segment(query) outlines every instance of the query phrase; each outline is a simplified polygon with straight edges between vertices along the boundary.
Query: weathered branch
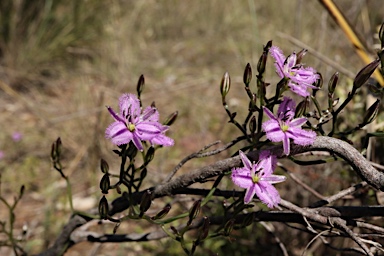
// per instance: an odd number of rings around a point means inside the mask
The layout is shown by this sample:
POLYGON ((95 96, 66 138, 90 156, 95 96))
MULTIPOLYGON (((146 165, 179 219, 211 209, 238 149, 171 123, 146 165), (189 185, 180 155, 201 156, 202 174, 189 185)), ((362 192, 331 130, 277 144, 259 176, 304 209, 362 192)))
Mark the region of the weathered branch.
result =
MULTIPOLYGON (((378 189, 384 191, 384 173, 378 171, 353 147, 347 143, 338 139, 329 137, 324 137, 318 136, 312 146, 305 146, 291 145, 291 154, 294 155, 311 151, 328 151, 340 157, 350 164, 354 171, 364 180, 369 184, 378 189)), ((174 194, 179 190, 187 187, 195 183, 203 182, 209 179, 225 173, 231 170, 231 168, 240 166, 241 164, 239 156, 225 159, 180 176, 164 184, 159 185, 151 189, 156 198, 174 194)), ((73 230, 87 222, 88 220, 79 216, 74 216, 68 223, 52 247, 39 255, 59 255, 69 246, 74 242, 70 240, 70 235, 73 230)), ((129 202, 123 197, 114 200, 110 212, 111 215, 129 208, 129 202)), ((326 224, 328 218, 319 214, 313 214, 309 215, 313 221, 326 224)), ((283 150, 280 145, 268 148, 271 152, 279 157, 283 157, 283 150)), ((258 160, 258 151, 253 151, 247 155, 252 159, 258 160)), ((142 194, 138 192, 137 197, 140 198, 142 194)), ((310 212, 306 211, 303 213, 307 214, 310 212)))

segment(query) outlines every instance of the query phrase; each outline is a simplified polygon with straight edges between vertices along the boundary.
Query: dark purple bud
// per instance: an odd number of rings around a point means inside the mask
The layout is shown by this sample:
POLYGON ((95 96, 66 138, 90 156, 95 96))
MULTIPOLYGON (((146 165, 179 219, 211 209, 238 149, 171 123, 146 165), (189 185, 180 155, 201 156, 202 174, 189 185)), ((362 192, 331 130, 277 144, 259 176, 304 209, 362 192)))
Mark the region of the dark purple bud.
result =
POLYGON ((100 164, 100 168, 103 173, 108 173, 109 169, 109 166, 107 162, 105 161, 107 160, 101 159, 100 164))
POLYGON ((164 218, 169 212, 171 208, 171 205, 169 204, 167 204, 163 209, 150 219, 155 220, 156 220, 164 218))
MULTIPOLYGON (((316 80, 315 85, 318 89, 321 89, 323 85, 323 78, 321 74, 322 73, 318 73, 317 71, 317 73, 319 77, 320 78, 316 80)), ((317 92, 317 90, 314 91, 317 92)))
POLYGON ((383 22, 380 28, 378 36, 381 42, 381 49, 383 49, 384 47, 384 24, 383 22))
POLYGON ((248 63, 245 68, 243 76, 243 81, 246 87, 248 87, 251 81, 252 77, 252 69, 250 64, 248 63))
POLYGON ((150 190, 146 190, 143 195, 141 199, 140 208, 140 215, 138 216, 142 217, 145 212, 150 208, 152 201, 152 192, 150 190))
POLYGON ((120 194, 122 193, 121 189, 119 185, 115 185, 117 186, 115 188, 117 193, 120 194))
POLYGON ((58 139, 56 141, 56 145, 55 149, 57 157, 59 158, 61 154, 62 144, 61 138, 59 136, 58 139))
POLYGON ((257 65, 257 70, 259 74, 263 74, 265 71, 266 64, 268 55, 268 52, 264 51, 260 57, 257 65))
POLYGON ((25 190, 25 186, 23 184, 20 188, 19 197, 19 199, 21 199, 23 195, 25 190))
POLYGON ((108 213, 109 209, 108 202, 105 196, 103 196, 100 201, 99 203, 99 207, 98 207, 100 218, 106 220, 108 217, 108 213))
POLYGON ((152 109, 153 108, 156 108, 155 102, 154 100, 151 104, 152 109))
POLYGON ((231 219, 227 221, 224 226, 224 236, 229 236, 231 232, 233 229, 235 223, 235 219, 231 219))
POLYGON ((295 117, 299 117, 304 116, 307 111, 308 105, 309 107, 309 102, 307 98, 306 98, 300 102, 297 106, 295 112, 295 117))
POLYGON ((178 116, 178 111, 176 111, 174 112, 168 116, 168 117, 164 123, 164 125, 171 126, 176 120, 178 116))
POLYGON ((198 214, 199 214, 201 206, 201 199, 200 199, 196 201, 195 201, 189 212, 189 219, 187 225, 188 226, 192 223, 193 219, 195 219, 198 214))
POLYGON ((140 96, 144 88, 145 81, 144 76, 145 75, 141 75, 139 78, 137 85, 137 92, 139 99, 140 97, 140 96))
POLYGON ((296 58, 297 58, 296 60, 296 64, 300 64, 302 60, 302 59, 306 54, 308 51, 307 49, 303 49, 297 53, 296 58))
POLYGON ((145 168, 141 171, 140 176, 140 180, 143 180, 147 175, 147 168, 145 168))
POLYGON ((199 243, 208 237, 210 221, 208 217, 204 217, 203 220, 203 224, 199 230, 198 234, 198 238, 197 238, 196 242, 199 243))
POLYGON ((375 103, 372 104, 366 112, 364 116, 362 125, 364 126, 372 122, 377 117, 380 105, 380 101, 378 98, 375 103))
POLYGON ((130 141, 128 148, 125 152, 126 156, 130 158, 131 159, 135 158, 136 154, 137 156, 138 151, 137 147, 131 142, 130 141))
POLYGON ((242 224, 244 227, 248 226, 253 223, 254 217, 255 216, 251 213, 247 215, 246 216, 244 219, 242 224))
POLYGON ((175 234, 175 235, 180 236, 180 234, 178 230, 173 226, 170 227, 171 229, 175 234))
POLYGON ((328 84, 328 88, 329 96, 332 96, 334 92, 338 82, 339 76, 339 72, 335 72, 332 76, 328 84))
POLYGON ((151 146, 148 150, 145 156, 145 165, 146 165, 153 160, 155 152, 155 148, 151 146))
POLYGON ((228 93, 230 89, 231 80, 228 72, 225 72, 222 79, 220 86, 220 91, 223 99, 225 98, 228 93))
POLYGON ((110 189, 110 181, 109 174, 107 173, 105 173, 102 178, 100 182, 100 186, 99 184, 102 193, 104 194, 108 194, 108 190, 110 189))
POLYGON ((255 116, 252 116, 252 117, 249 123, 249 129, 252 135, 253 134, 254 134, 256 130, 257 125, 256 124, 256 120, 255 116))
POLYGON ((375 60, 363 68, 356 76, 353 83, 353 89, 351 90, 355 91, 363 85, 365 84, 365 83, 370 77, 376 69, 378 66, 380 62, 380 59, 377 59, 375 60))

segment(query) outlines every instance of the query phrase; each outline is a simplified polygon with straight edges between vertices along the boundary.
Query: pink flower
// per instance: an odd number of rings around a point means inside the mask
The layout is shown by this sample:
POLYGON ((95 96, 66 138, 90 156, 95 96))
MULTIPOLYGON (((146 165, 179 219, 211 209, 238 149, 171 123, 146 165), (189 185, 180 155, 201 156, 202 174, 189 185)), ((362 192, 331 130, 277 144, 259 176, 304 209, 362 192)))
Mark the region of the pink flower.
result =
POLYGON ((306 97, 310 95, 307 89, 310 88, 314 89, 318 89, 318 87, 311 85, 315 82, 320 78, 315 69, 308 67, 304 68, 301 64, 297 64, 297 57, 295 52, 286 58, 283 53, 281 49, 273 45, 270 49, 271 56, 275 59, 275 65, 277 74, 282 78, 288 79, 288 85, 293 92, 301 96, 306 97))
POLYGON ((165 135, 165 131, 169 128, 163 125, 158 122, 159 116, 157 109, 153 107, 147 107, 143 112, 141 111, 140 102, 136 95, 130 94, 125 94, 120 97, 119 102, 120 114, 115 113, 111 107, 107 107, 110 113, 115 120, 106 130, 106 138, 111 139, 112 143, 118 145, 127 144, 131 141, 141 151, 143 151, 142 141, 148 141, 152 144, 167 146, 173 145, 173 140, 165 135))
POLYGON ((257 197, 270 208, 272 208, 278 205, 281 199, 279 194, 275 187, 271 184, 273 184, 285 181, 286 177, 279 175, 274 175, 272 174, 276 166, 277 160, 275 155, 271 155, 269 151, 261 151, 259 155, 259 160, 256 164, 255 162, 252 163, 242 151, 239 151, 239 154, 243 163, 244 167, 232 169, 232 173, 231 177, 233 182, 238 186, 246 189, 244 200, 245 203, 250 203, 256 193, 257 197))
POLYGON ((12 137, 13 141, 17 142, 21 140, 22 138, 22 134, 19 132, 14 132, 12 135, 12 137))
POLYGON ((278 142, 283 141, 284 155, 289 155, 290 151, 290 143, 289 139, 293 139, 294 144, 305 145, 309 145, 313 143, 316 137, 316 133, 313 131, 307 131, 302 129, 301 126, 308 120, 305 118, 298 118, 294 119, 295 111, 296 106, 293 100, 285 96, 278 109, 278 113, 276 117, 269 109, 264 107, 264 112, 270 119, 262 124, 262 128, 266 133, 266 137, 273 142, 278 142))

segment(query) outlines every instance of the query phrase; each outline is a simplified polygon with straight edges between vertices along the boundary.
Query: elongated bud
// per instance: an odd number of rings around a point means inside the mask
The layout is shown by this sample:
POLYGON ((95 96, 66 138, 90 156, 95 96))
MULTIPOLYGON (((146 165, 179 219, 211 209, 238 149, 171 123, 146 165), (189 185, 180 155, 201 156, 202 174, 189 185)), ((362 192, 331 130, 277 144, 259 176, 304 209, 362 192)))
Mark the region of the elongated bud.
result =
POLYGON ((224 229, 224 236, 229 236, 229 235, 233 229, 235 223, 235 219, 231 219, 226 222, 223 231, 224 229))
POLYGON ((199 212, 200 212, 201 204, 201 199, 200 199, 196 201, 195 201, 193 205, 190 210, 189 215, 189 219, 187 225, 188 226, 192 223, 193 219, 195 219, 199 212))
POLYGON ((248 62, 247 64, 244 71, 243 77, 243 81, 246 87, 248 87, 251 81, 252 77, 252 69, 250 64, 248 62))
POLYGON ((62 144, 61 138, 59 136, 58 139, 56 141, 56 146, 55 148, 57 157, 60 158, 61 154, 62 144))
POLYGON ((220 91, 223 99, 225 98, 228 93, 230 89, 231 80, 228 72, 225 72, 222 79, 220 86, 220 91))
POLYGON ((23 184, 20 188, 19 197, 19 199, 21 199, 23 195, 25 190, 25 186, 23 184))
POLYGON ((164 218, 169 212, 171 208, 171 205, 169 204, 167 204, 163 209, 150 219, 155 220, 156 220, 164 218))
POLYGON ((143 180, 147 175, 147 168, 145 168, 141 171, 140 176, 140 180, 143 180))
POLYGON ((381 42, 381 49, 383 49, 384 47, 384 24, 383 22, 380 28, 378 36, 381 42))
POLYGON ((380 62, 380 59, 377 59, 375 60, 363 68, 356 76, 353 83, 353 91, 355 91, 363 85, 364 85, 366 81, 367 81, 378 66, 380 62))
POLYGON ((198 244, 205 239, 208 235, 209 231, 210 221, 208 217, 204 217, 203 220, 203 224, 199 230, 198 237, 196 241, 197 245, 198 244))
POLYGON ((301 101, 297 106, 295 112, 295 117, 299 117, 304 116, 306 112, 309 105, 309 103, 307 99, 305 99, 301 101))
POLYGON ((307 49, 302 49, 302 50, 298 52, 296 58, 297 58, 296 60, 296 64, 300 64, 302 60, 302 59, 306 54, 308 51, 307 49))
POLYGON ((105 161, 107 160, 101 159, 100 162, 100 168, 103 173, 108 173, 109 169, 109 166, 107 162, 105 161))
MULTIPOLYGON (((319 77, 320 78, 316 80, 315 85, 318 89, 321 89, 323 85, 323 78, 321 73, 317 73, 317 74, 319 77)), ((314 92, 317 92, 317 90, 314 90, 314 92)))
POLYGON ((141 199, 140 208, 140 215, 138 216, 142 217, 145 212, 150 208, 152 201, 152 192, 150 190, 146 190, 141 199))
POLYGON ((252 135, 255 133, 257 125, 256 124, 256 120, 255 116, 252 116, 252 117, 249 123, 249 129, 252 135))
POLYGON ((140 97, 140 96, 144 88, 145 81, 144 76, 145 75, 141 75, 139 78, 137 85, 137 92, 139 99, 140 97))
POLYGON ((100 201, 99 204, 99 209, 98 207, 100 218, 106 220, 108 216, 108 211, 109 211, 108 207, 108 202, 105 196, 103 196, 100 201))
POLYGON ((254 218, 254 214, 251 213, 247 215, 246 216, 243 221, 242 225, 245 227, 248 226, 253 223, 254 218))
POLYGON ((259 74, 263 74, 265 71, 266 64, 268 55, 268 52, 264 51, 260 57, 257 65, 257 70, 259 74))
POLYGON ((334 92, 338 82, 339 76, 339 72, 335 72, 332 76, 328 84, 328 88, 329 96, 332 96, 334 92))
POLYGON ((176 111, 174 112, 168 116, 168 117, 164 123, 164 125, 171 126, 176 120, 178 116, 178 111, 176 111))
POLYGON ((138 151, 137 147, 132 143, 132 140, 129 144, 128 148, 125 152, 125 155, 131 159, 135 158, 136 154, 137 156, 138 151))
POLYGON ((362 125, 364 126, 372 122, 377 117, 380 105, 380 101, 378 98, 375 103, 372 104, 366 112, 364 116, 362 125))
POLYGON ((155 148, 154 147, 150 147, 147 152, 145 156, 145 165, 152 161, 154 157, 155 152, 155 148))
POLYGON ((102 178, 100 182, 100 188, 102 193, 104 194, 108 194, 108 190, 110 189, 110 181, 109 174, 107 173, 105 173, 102 178))

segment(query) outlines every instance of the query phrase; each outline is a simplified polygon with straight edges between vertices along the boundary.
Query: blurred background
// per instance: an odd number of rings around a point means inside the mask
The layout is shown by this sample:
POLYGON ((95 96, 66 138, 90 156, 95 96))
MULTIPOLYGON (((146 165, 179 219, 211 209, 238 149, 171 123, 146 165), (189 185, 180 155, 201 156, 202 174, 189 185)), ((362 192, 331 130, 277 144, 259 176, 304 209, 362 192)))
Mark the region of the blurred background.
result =
MULTIPOLYGON (((88 210, 96 206, 101 195, 98 186, 101 175, 99 168, 100 157, 106 159, 112 170, 117 170, 119 165, 112 152, 113 145, 103 137, 105 129, 113 120, 104 106, 109 105, 117 109, 119 96, 123 93, 135 93, 138 77, 144 73, 146 83, 142 98, 145 106, 155 101, 163 122, 173 111, 179 110, 179 117, 168 134, 175 139, 175 147, 160 150, 155 163, 149 171, 154 173, 147 181, 147 186, 160 182, 183 157, 216 140, 228 142, 240 133, 227 122, 228 118, 222 108, 219 86, 223 73, 228 70, 232 80, 229 103, 232 110, 244 116, 247 112, 247 97, 242 84, 243 69, 248 62, 256 73, 256 65, 264 45, 270 40, 287 54, 305 47, 312 48, 303 61, 322 73, 326 86, 331 74, 342 69, 339 97, 345 99, 345 90, 350 89, 353 77, 364 65, 343 33, 318 1, 240 0, 183 1, 171 0, 116 1, 90 0, 0 0, 0 155, 1 195, 11 201, 23 183, 26 187, 25 196, 17 209, 16 233, 21 231, 24 224, 28 226, 27 241, 23 244, 28 253, 36 253, 49 246, 71 214, 65 194, 65 183, 51 167, 49 155, 51 143, 59 136, 63 140, 65 173, 71 178, 75 209, 88 210), (334 65, 325 62, 321 57, 327 57, 334 65)), ((378 27, 383 21, 384 6, 381 0, 335 0, 337 4, 371 49, 374 56, 378 41, 375 37, 378 27)), ((201 255, 228 255, 229 250, 235 255, 261 254, 265 245, 269 255, 279 255, 278 246, 275 250, 268 244, 271 238, 260 225, 254 226, 238 233, 235 243, 224 239, 213 240, 200 251, 201 255)), ((147 243, 98 245, 83 243, 72 248, 66 255, 177 255, 183 252, 170 239, 147 243)), ((350 180, 343 182, 343 173, 334 175, 331 168, 322 169, 308 168, 297 175, 306 175, 306 181, 319 189, 325 184, 324 179, 332 180, 335 190, 348 186, 350 180)), ((300 194, 287 184, 279 188, 291 193, 281 197, 305 204, 312 200, 311 195, 300 194)), ((182 169, 182 173, 229 156, 238 149, 211 158, 195 160, 182 169)), ((291 234, 285 235, 290 243, 290 253, 294 255, 301 252, 305 246, 300 237, 294 238, 291 234)), ((277 84, 278 80, 270 59, 266 81, 277 84)), ((124 231, 140 232, 142 227, 134 225, 124 231)), ((6 220, 7 214, 0 205, 0 220, 6 220)), ((356 108, 365 109, 363 101, 356 108)), ((357 116, 348 116, 353 121, 357 116)))

